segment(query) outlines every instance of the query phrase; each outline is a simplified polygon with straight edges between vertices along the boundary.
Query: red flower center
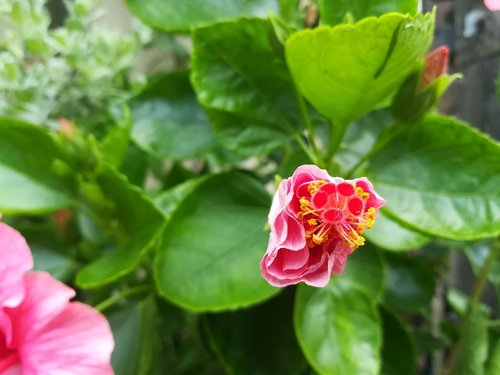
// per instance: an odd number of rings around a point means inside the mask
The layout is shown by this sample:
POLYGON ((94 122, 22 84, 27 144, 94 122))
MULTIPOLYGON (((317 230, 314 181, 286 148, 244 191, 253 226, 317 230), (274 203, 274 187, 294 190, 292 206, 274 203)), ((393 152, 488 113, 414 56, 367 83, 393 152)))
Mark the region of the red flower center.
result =
POLYGON ((339 239, 348 247, 354 250, 364 244, 364 239, 361 235, 364 230, 373 226, 376 212, 368 203, 370 199, 370 193, 365 191, 361 186, 356 186, 349 182, 341 182, 337 184, 321 180, 309 182, 307 189, 301 189, 304 195, 299 199, 300 209, 297 216, 303 223, 306 230, 306 239, 309 248, 323 244, 330 240, 339 239))

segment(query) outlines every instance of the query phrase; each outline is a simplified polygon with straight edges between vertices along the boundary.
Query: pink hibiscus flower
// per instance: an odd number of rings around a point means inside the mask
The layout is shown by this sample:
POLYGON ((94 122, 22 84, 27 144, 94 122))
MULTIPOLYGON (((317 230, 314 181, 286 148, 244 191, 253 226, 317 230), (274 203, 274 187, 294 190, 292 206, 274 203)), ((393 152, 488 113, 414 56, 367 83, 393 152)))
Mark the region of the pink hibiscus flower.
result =
POLYGON ((321 287, 328 283, 331 274, 338 274, 343 272, 347 256, 364 243, 364 239, 361 235, 364 230, 372 227, 378 210, 386 202, 376 194, 370 182, 365 178, 350 180, 330 177, 327 172, 313 165, 304 165, 297 168, 292 177, 281 182, 273 200, 269 215, 269 222, 271 230, 268 248, 261 262, 262 275, 271 285, 280 287, 297 283, 302 281, 312 286, 321 287))
POLYGON ((113 337, 107 319, 91 307, 82 303, 68 301, 75 295, 75 291, 44 272, 26 272, 34 266, 29 247, 21 234, 4 223, 0 223, 0 375, 106 375, 114 373, 109 362, 114 345, 113 337))

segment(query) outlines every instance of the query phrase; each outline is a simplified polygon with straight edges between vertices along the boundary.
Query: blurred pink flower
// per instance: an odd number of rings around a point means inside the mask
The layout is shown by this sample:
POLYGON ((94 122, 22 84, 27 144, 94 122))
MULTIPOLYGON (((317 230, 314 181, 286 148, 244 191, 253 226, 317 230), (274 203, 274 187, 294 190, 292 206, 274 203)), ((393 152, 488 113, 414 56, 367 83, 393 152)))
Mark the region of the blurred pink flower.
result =
POLYGON ((500 11, 500 0, 484 0, 484 5, 491 11, 500 11))
POLYGON ((364 243, 364 239, 361 235, 364 230, 372 227, 378 210, 386 202, 376 194, 370 182, 365 178, 350 180, 330 177, 327 172, 313 165, 303 165, 298 168, 291 177, 282 181, 274 197, 269 216, 271 231, 267 250, 261 262, 262 275, 271 285, 280 287, 301 282, 318 287, 324 286, 329 282, 330 274, 342 274, 347 256, 364 243))
POLYGON ((75 291, 44 272, 27 272, 33 264, 29 248, 21 234, 5 224, 0 223, 0 375, 106 375, 114 373, 110 364, 111 353, 114 346, 113 338, 107 319, 91 307, 82 303, 68 301, 75 295, 75 291))
POLYGON ((422 89, 429 85, 441 76, 447 73, 448 69, 448 66, 450 50, 448 46, 443 45, 431 51, 425 58, 425 63, 422 75, 419 86, 421 90, 422 89))

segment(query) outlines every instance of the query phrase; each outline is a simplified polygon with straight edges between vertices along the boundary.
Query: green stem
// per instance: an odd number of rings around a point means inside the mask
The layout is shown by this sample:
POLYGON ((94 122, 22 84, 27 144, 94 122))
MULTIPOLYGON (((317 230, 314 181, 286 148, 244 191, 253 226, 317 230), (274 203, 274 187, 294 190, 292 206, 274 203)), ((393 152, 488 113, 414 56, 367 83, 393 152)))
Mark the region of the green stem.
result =
POLYGON ((395 124, 387 128, 382 132, 373 146, 368 153, 363 156, 347 173, 347 178, 352 178, 355 172, 367 161, 372 158, 372 156, 382 149, 385 146, 397 135, 402 128, 403 127, 396 123, 395 124))
POLYGON ((494 265, 500 250, 500 238, 499 236, 492 245, 490 253, 484 265, 479 274, 473 289, 467 311, 461 322, 459 330, 460 334, 459 339, 452 351, 449 358, 446 374, 452 374, 454 371, 458 357, 459 348, 461 344, 461 339, 469 324, 472 315, 473 309, 480 301, 488 281, 488 277, 494 265))
POLYGON ((326 162, 327 168, 330 168, 332 164, 333 158, 338 151, 340 147, 342 141, 347 130, 349 124, 340 124, 336 125, 332 123, 330 129, 331 129, 330 136, 330 141, 328 147, 326 162))
POLYGON ((299 145, 313 163, 317 165, 321 165, 321 160, 319 160, 317 156, 306 143, 300 134, 295 134, 295 139, 299 145))
POLYGON ((315 135, 314 127, 310 119, 307 109, 305 101, 302 95, 298 91, 296 93, 303 120, 306 126, 308 133, 308 137, 311 148, 313 152, 316 156, 318 162, 320 162, 319 166, 324 168, 324 163, 322 159, 322 156, 318 147, 317 147, 315 135))
POLYGON ((117 302, 128 297, 139 294, 142 294, 146 292, 150 292, 153 288, 149 285, 143 285, 123 290, 96 305, 95 308, 98 311, 102 312, 117 302))

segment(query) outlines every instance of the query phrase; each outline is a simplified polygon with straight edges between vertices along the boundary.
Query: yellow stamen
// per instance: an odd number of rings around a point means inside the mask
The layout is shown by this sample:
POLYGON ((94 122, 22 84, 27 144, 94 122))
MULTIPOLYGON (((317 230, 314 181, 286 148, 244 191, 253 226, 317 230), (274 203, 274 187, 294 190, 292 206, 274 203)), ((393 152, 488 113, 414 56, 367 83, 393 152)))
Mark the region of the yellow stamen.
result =
POLYGON ((360 198, 365 200, 369 199, 370 195, 369 193, 364 191, 361 187, 356 187, 355 190, 355 195, 360 198))
POLYGON ((308 222, 308 224, 314 226, 318 225, 318 221, 315 219, 309 219, 308 222))
POLYGON ((323 185, 327 182, 324 180, 319 180, 311 182, 308 186, 308 190, 310 193, 312 195, 316 193, 322 185, 323 185))

